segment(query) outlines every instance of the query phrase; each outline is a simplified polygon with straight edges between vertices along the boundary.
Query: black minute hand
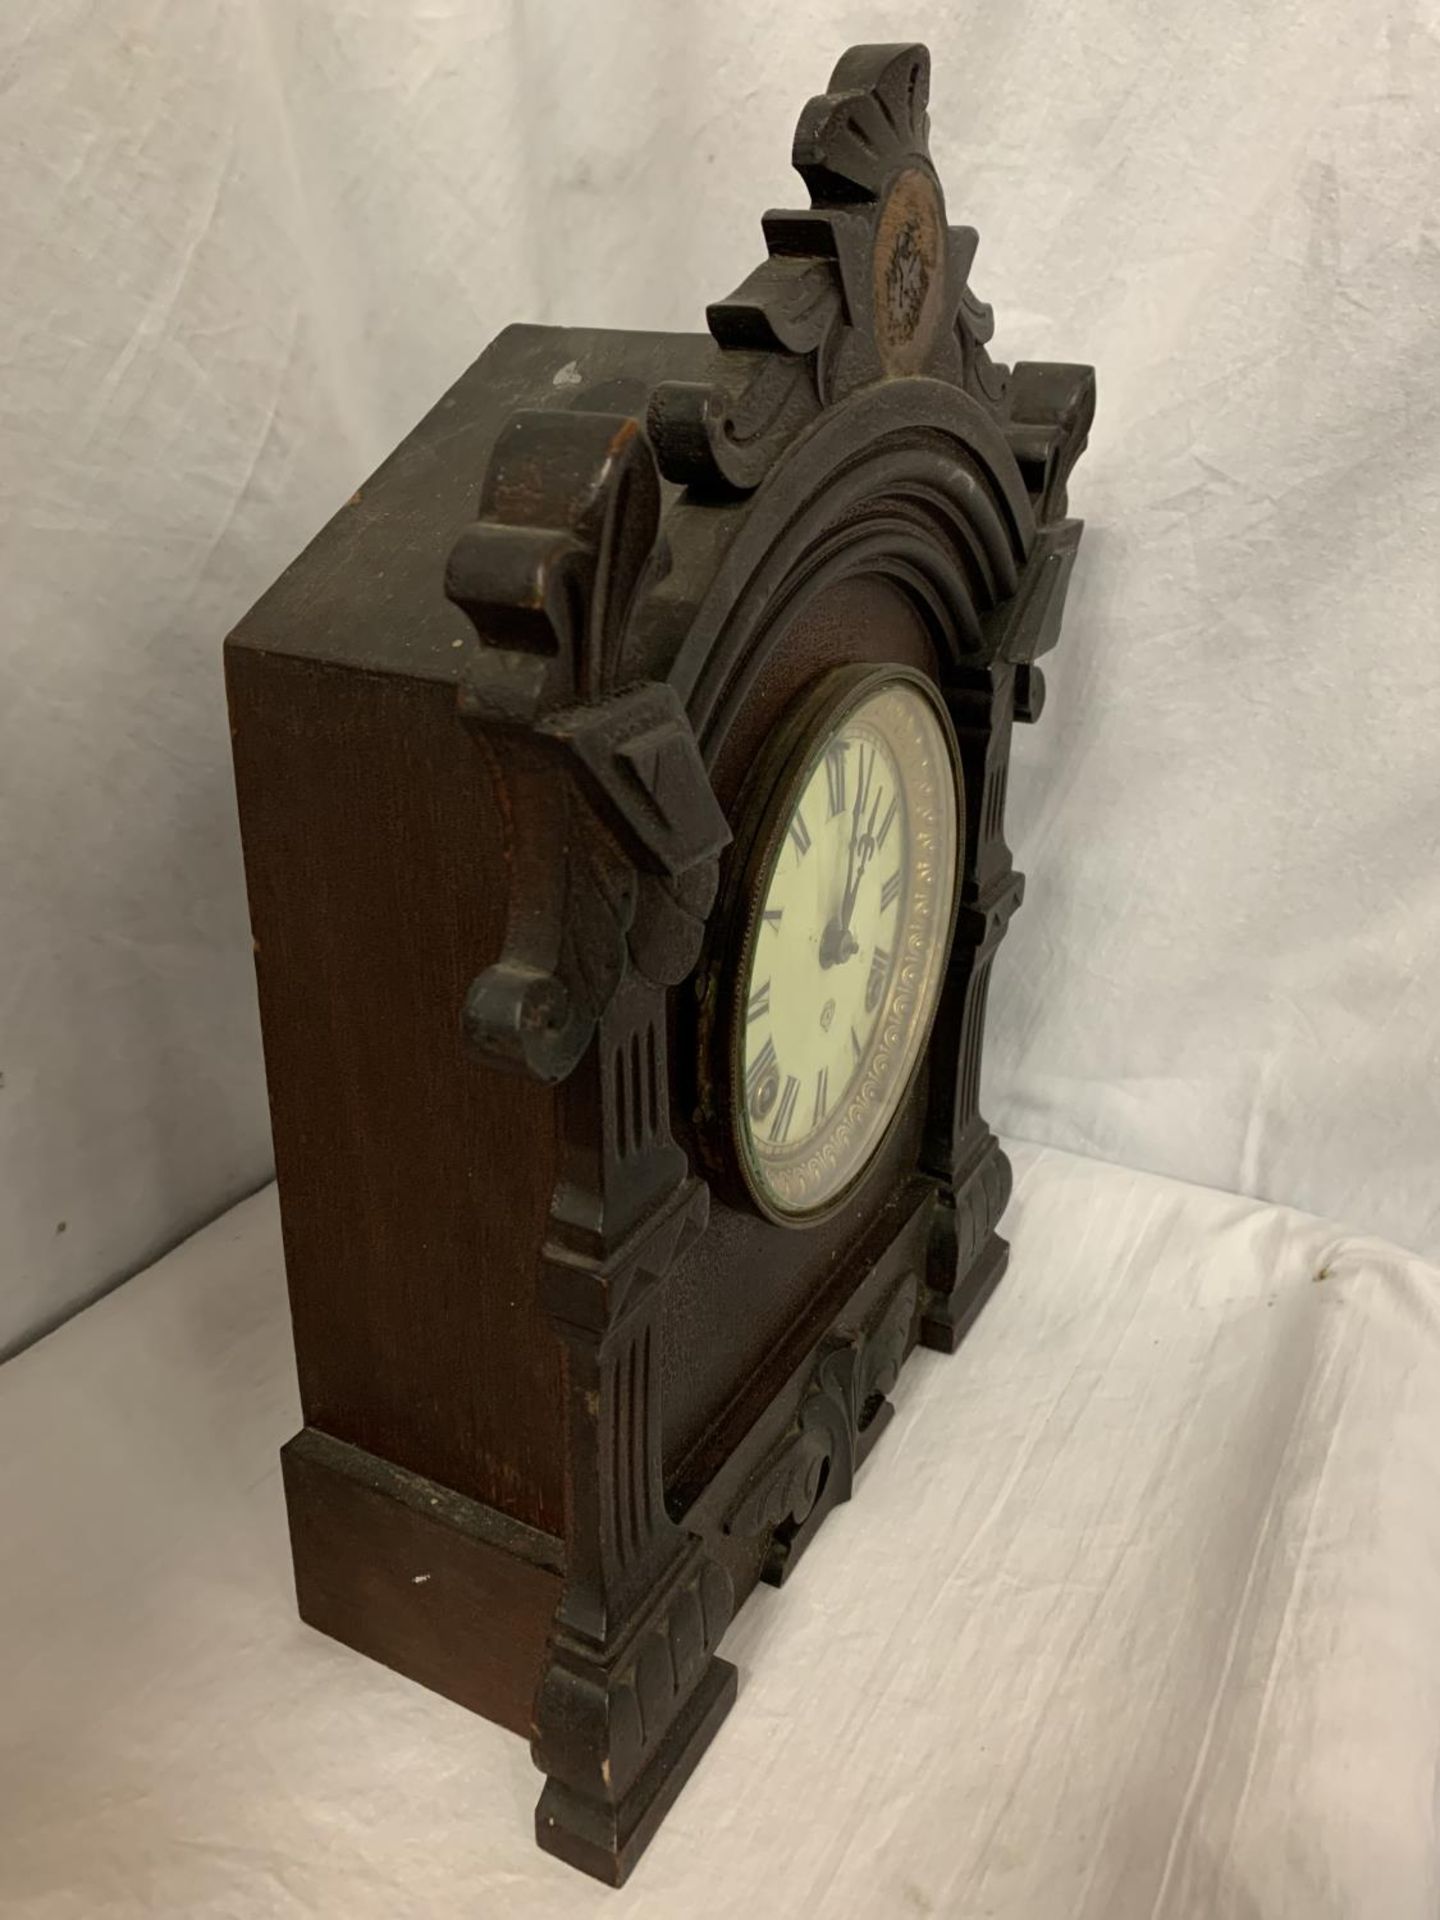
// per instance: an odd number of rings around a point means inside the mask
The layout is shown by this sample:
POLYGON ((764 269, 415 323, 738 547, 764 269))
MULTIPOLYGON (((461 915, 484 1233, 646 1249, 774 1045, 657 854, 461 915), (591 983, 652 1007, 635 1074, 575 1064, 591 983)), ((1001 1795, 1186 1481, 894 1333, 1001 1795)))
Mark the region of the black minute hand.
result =
POLYGON ((858 745, 858 763, 855 801, 852 811, 852 831, 847 854, 847 871, 837 927, 842 930, 848 925, 855 858, 860 835, 860 823, 862 816, 867 780, 863 742, 858 745))
POLYGON ((868 772, 857 800, 857 804, 853 826, 850 863, 840 922, 841 937, 849 935, 849 925, 865 868, 875 848, 874 832, 883 791, 877 788, 871 803, 869 818, 863 835, 858 831, 865 798, 869 797, 873 781, 876 751, 872 749, 868 772))

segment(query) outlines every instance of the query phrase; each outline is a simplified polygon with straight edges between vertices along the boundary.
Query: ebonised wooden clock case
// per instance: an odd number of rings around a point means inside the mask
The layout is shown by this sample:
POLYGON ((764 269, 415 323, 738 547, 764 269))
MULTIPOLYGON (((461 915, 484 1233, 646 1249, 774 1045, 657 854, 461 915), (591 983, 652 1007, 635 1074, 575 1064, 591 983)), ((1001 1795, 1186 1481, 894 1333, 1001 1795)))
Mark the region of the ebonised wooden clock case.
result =
POLYGON ((227 643, 227 675, 304 1427, 282 1456, 300 1610, 313 1625, 528 1737, 546 1780, 536 1813, 539 1843, 602 1879, 621 1881, 734 1700, 737 1674, 717 1650, 755 1581, 786 1579, 884 1430, 898 1373, 916 1341, 951 1352, 1004 1271, 1009 1168, 976 1103, 990 964, 1023 889, 1002 833, 1011 721, 1036 719, 1080 531, 1065 490, 1094 412, 1089 368, 990 361, 991 314, 968 290, 975 232, 948 226, 927 146, 928 54, 914 46, 853 48, 801 115, 793 150, 811 207, 764 216, 768 258, 694 336, 515 327, 501 335, 245 618, 227 643), (766 1218, 735 1168, 733 1092, 715 1058, 734 945, 739 850, 753 834, 755 767, 825 675, 865 667, 905 669, 939 694, 959 753, 964 816, 947 962, 928 1047, 864 1173, 813 1221, 766 1218))

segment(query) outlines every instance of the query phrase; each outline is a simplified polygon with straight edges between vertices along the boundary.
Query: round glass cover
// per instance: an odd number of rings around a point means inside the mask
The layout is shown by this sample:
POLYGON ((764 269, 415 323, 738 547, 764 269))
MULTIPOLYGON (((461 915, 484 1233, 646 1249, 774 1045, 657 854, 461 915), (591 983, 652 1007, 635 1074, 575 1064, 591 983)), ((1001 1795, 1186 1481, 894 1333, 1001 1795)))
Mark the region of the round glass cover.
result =
POLYGON ((734 1008, 737 1144, 746 1181, 766 1212, 798 1218, 830 1208, 858 1178, 880 1145, 902 1099, 929 1031, 942 981, 953 910, 961 812, 953 738, 927 682, 897 672, 868 677, 827 711, 782 775, 756 862, 734 1008))

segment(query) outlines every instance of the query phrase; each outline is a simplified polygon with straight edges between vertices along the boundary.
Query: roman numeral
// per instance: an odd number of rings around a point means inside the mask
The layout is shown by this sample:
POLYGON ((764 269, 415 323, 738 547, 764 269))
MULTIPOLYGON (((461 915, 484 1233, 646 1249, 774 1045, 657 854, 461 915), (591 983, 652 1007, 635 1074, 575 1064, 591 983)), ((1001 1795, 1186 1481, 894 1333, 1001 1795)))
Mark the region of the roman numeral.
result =
POLYGON ((789 836, 795 846, 798 858, 802 859, 811 846, 811 837, 802 813, 797 811, 789 826, 789 836))
POLYGON ((793 1075, 787 1075, 784 1089, 781 1095, 770 1130, 771 1141, 783 1142, 787 1136, 793 1115, 800 1084, 799 1079, 793 1075))
POLYGON ((867 764, 865 756, 865 750, 862 742, 858 749, 859 790, 857 794, 856 816, 857 822, 863 815, 873 779, 877 751, 873 747, 867 764))
POLYGON ((895 904, 899 897, 902 881, 901 873, 898 869, 883 884, 881 894, 881 910, 886 911, 895 904))
POLYGON ((756 1091, 768 1075, 776 1071, 777 1059, 773 1038, 767 1038, 763 1048, 746 1070, 745 1082, 747 1099, 753 1100, 756 1091))
POLYGON ((826 766, 828 793, 829 815, 833 817, 845 810, 848 742, 841 741, 833 744, 827 749, 826 766))
POLYGON ((747 1009, 747 1024, 767 1016, 770 1011, 770 996, 771 984, 768 979, 749 999, 747 1009))
POLYGON ((817 1073, 812 1126, 818 1126, 824 1119, 828 1104, 828 1068, 821 1068, 817 1073))
POLYGON ((762 915, 763 923, 779 929, 783 914, 783 908, 764 908, 762 915))
POLYGON ((850 1030, 850 1040, 854 1058, 858 1062, 861 1057, 861 1046, 854 1027, 852 1023, 850 1030))
POLYGON ((891 956, 887 949, 877 946, 874 951, 866 987, 865 1002, 867 1011, 873 1011, 880 1000, 889 971, 891 956))
POLYGON ((893 797, 880 825, 876 837, 876 849, 883 849, 887 837, 898 810, 899 798, 898 794, 893 797))

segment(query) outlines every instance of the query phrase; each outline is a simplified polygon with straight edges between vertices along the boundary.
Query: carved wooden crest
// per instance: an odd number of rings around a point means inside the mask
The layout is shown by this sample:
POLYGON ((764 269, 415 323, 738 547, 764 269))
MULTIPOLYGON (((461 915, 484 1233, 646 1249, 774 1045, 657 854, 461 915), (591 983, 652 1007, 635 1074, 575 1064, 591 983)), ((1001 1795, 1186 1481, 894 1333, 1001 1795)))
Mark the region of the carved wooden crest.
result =
POLYGON ((929 57, 921 46, 855 48, 840 59, 827 92, 812 100, 799 118, 792 159, 811 194, 809 210, 768 213, 762 225, 770 256, 732 295, 707 309, 711 331, 727 355, 723 378, 709 388, 668 382, 652 401, 649 424, 663 473, 677 481, 753 489, 779 453, 817 414, 879 379, 922 375, 948 381, 995 407, 1004 400, 1005 378, 985 353, 994 317, 969 291, 968 276, 978 241, 973 228, 947 226, 944 199, 928 150, 929 57))

